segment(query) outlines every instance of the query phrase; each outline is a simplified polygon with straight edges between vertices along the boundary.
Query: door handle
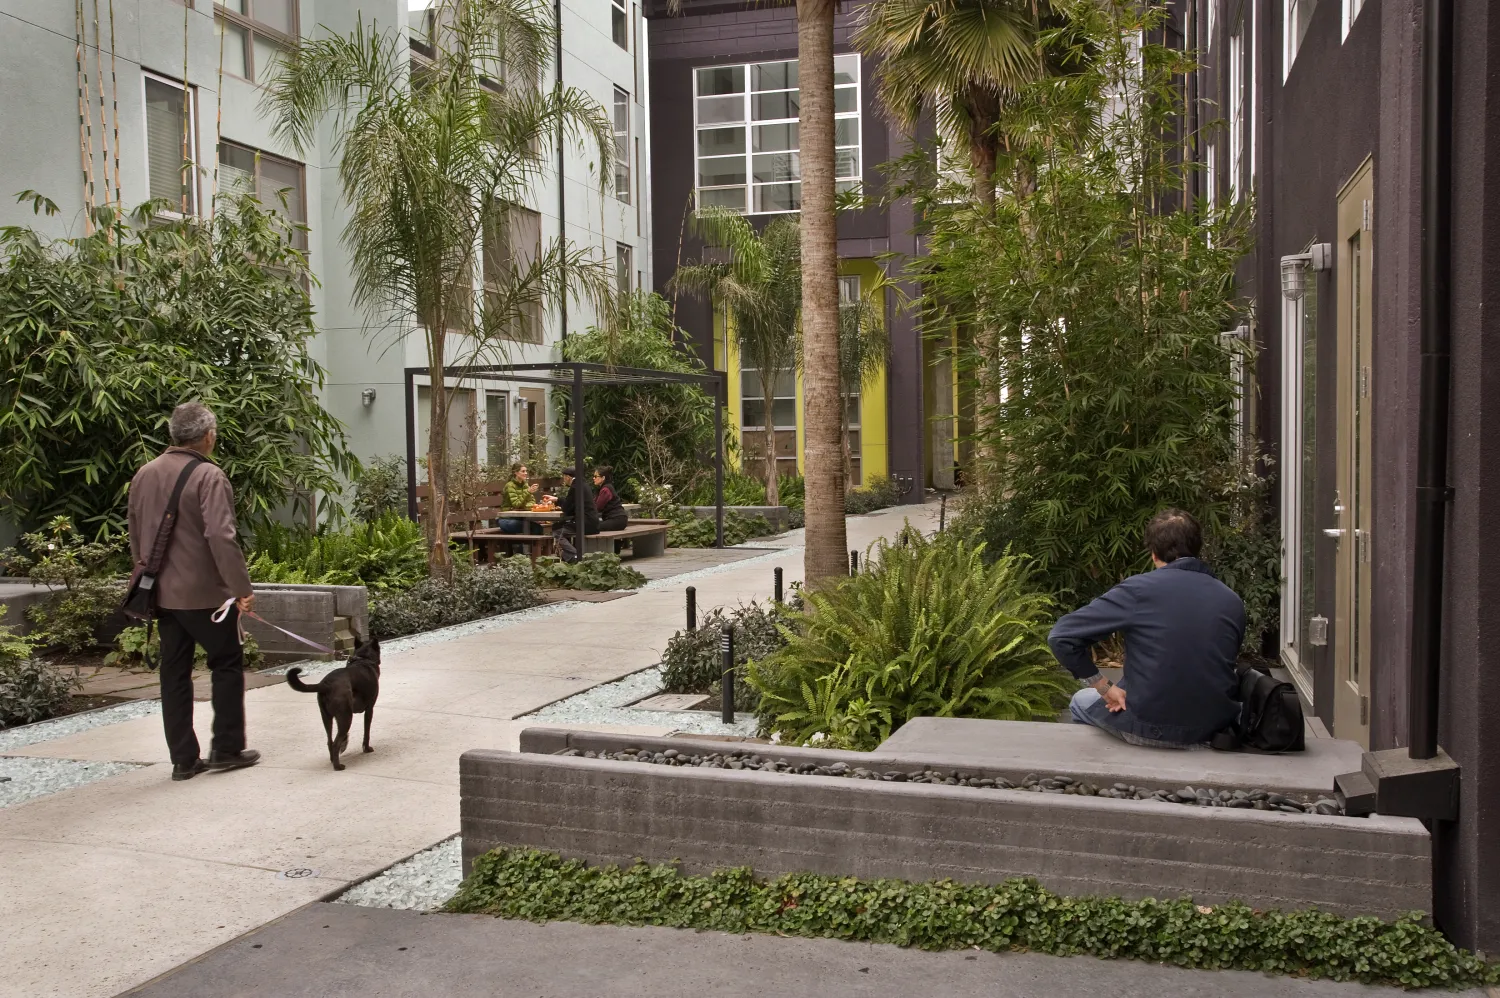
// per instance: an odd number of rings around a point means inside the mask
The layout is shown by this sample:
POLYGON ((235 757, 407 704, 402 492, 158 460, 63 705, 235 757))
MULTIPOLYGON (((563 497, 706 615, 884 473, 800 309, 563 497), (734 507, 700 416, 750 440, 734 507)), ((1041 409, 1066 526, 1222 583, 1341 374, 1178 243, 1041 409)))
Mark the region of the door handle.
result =
POLYGON ((1336 540, 1342 538, 1346 531, 1342 528, 1324 528, 1322 532, 1325 536, 1336 540))

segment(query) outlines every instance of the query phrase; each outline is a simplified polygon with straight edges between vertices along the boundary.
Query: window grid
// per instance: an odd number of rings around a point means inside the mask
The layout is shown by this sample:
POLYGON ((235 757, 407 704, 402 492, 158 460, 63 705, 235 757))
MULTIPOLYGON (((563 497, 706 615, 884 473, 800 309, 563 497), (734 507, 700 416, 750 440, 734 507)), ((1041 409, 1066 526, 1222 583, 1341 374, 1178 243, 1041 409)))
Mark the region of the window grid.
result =
MULTIPOLYGON (((299 225, 306 222, 305 174, 303 165, 229 140, 221 140, 218 150, 218 191, 223 194, 251 194, 265 206, 299 225), (281 196, 281 191, 288 191, 284 205, 281 196)), ((298 229, 293 232, 293 244, 306 253, 308 247, 307 231, 298 229)))
MULTIPOLYGON (((696 183, 698 207, 721 206, 743 213, 766 214, 800 211, 800 166, 798 132, 800 104, 796 60, 763 63, 700 67, 694 72, 694 104, 696 183)), ((860 66, 858 54, 835 55, 835 173, 838 191, 850 190, 861 179, 860 66)))
POLYGON ((146 153, 149 194, 152 199, 164 199, 172 204, 169 215, 197 215, 199 211, 197 171, 197 88, 148 73, 144 77, 144 110, 147 140, 146 153), (187 156, 183 155, 185 117, 187 156))
POLYGON ((631 198, 630 95, 622 89, 616 86, 613 93, 613 127, 615 160, 614 175, 615 197, 619 200, 628 204, 631 198))
POLYGON ((295 43, 299 32, 297 4, 294 0, 214 0, 215 26, 223 52, 223 68, 226 73, 253 82, 264 83, 269 79, 275 64, 287 46, 295 43))

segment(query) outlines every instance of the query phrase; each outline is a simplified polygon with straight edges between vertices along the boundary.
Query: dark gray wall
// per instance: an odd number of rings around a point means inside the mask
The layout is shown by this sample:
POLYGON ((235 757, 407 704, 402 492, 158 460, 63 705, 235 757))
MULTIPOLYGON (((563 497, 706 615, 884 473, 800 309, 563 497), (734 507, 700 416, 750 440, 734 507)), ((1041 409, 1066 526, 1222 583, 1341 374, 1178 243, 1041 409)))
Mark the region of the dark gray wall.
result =
MULTIPOLYGON (((703 245, 683 224, 695 184, 693 117, 693 68, 707 65, 797 58, 796 12, 794 8, 688 0, 680 15, 669 15, 661 2, 649 11, 652 164, 653 264, 657 291, 671 297, 666 287, 680 260, 698 259, 703 245)), ((888 381, 888 450, 891 475, 913 476, 918 483, 906 499, 921 502, 923 427, 920 338, 909 315, 890 308, 888 314, 893 356, 888 381)), ((899 209, 889 214, 874 210, 841 212, 838 219, 839 256, 865 258, 914 246, 910 209, 899 209)), ((873 61, 864 60, 862 70, 862 173, 867 192, 878 193, 884 185, 878 166, 892 157, 892 137, 875 94, 873 61)), ((712 321, 707 303, 682 294, 677 300, 677 319, 705 362, 712 359, 712 321)), ((836 23, 835 51, 854 51, 849 39, 853 20, 846 4, 836 23)), ((751 216, 752 224, 763 224, 774 216, 751 216)))

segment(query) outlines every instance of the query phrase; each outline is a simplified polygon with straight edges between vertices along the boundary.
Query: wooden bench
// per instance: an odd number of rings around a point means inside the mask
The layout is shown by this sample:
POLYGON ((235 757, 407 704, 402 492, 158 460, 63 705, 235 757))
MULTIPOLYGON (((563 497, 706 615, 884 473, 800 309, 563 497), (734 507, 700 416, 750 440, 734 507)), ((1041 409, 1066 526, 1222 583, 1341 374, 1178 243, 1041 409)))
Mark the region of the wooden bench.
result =
POLYGON ((624 544, 629 544, 633 558, 657 556, 665 553, 669 526, 664 522, 651 522, 635 521, 627 524, 626 528, 616 531, 605 531, 585 536, 585 552, 603 551, 618 554, 624 544))
POLYGON ((481 563, 494 563, 497 549, 504 545, 524 545, 534 566, 539 556, 552 555, 555 551, 554 538, 552 534, 503 533, 496 528, 485 528, 469 532, 450 532, 450 541, 466 544, 477 551, 477 561, 481 563))

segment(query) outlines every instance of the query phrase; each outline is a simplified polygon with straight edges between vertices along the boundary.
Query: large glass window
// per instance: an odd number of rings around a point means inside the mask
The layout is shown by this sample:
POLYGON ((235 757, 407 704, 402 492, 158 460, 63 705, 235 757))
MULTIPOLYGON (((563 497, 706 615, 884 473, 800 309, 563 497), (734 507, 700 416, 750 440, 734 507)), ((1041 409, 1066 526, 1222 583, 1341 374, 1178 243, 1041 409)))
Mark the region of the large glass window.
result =
POLYGON ((223 67, 225 72, 254 82, 263 83, 270 79, 288 44, 294 41, 298 33, 297 0, 215 0, 215 26, 223 52, 223 67))
POLYGON ((1288 75, 1308 29, 1318 0, 1283 0, 1284 60, 1284 78, 1288 75))
POLYGON ((148 180, 151 199, 165 199, 174 211, 190 216, 198 213, 198 188, 196 172, 196 89, 158 77, 146 76, 144 82, 148 180))
POLYGON ((613 125, 615 161, 614 172, 615 197, 628 204, 631 199, 631 154, 630 131, 630 95, 621 88, 615 87, 613 95, 613 125))
POLYGON ((1343 0, 1342 17, 1342 36, 1346 38, 1354 22, 1365 4, 1365 0, 1343 0))
MULTIPOLYGON (((780 62, 698 68, 695 73, 695 147, 698 206, 722 206, 739 212, 772 213, 800 210, 799 105, 798 62, 780 62)), ((835 175, 839 191, 851 189, 861 177, 860 64, 857 53, 835 56, 835 175)))
MULTIPOLYGON (((854 384, 851 390, 843 394, 846 423, 847 443, 850 456, 850 474, 849 487, 862 485, 861 436, 861 384, 854 384)), ((840 275, 839 280, 839 296, 841 309, 852 308, 860 301, 860 277, 856 275, 840 275)))
POLYGON ((1235 28, 1229 39, 1228 80, 1227 90, 1229 123, 1228 134, 1229 153, 1228 174, 1229 197, 1231 202, 1239 200, 1243 185, 1243 174, 1245 154, 1245 53, 1243 23, 1241 21, 1235 28))
POLYGON ((1307 280, 1305 296, 1298 301, 1282 300, 1282 421, 1280 458, 1283 518, 1281 637, 1282 662, 1289 667, 1302 693, 1311 700, 1314 663, 1313 617, 1317 616, 1314 565, 1318 533, 1315 512, 1317 449, 1316 442, 1316 349, 1317 303, 1316 281, 1307 280))
POLYGON ((627 19, 627 13, 625 0, 611 0, 611 28, 613 41, 620 47, 629 50, 629 33, 627 19))
MULTIPOLYGON (((219 146, 219 192, 225 194, 250 194, 294 223, 301 224, 306 222, 304 176, 303 165, 230 141, 222 141, 219 146)), ((307 234, 305 230, 296 230, 293 241, 302 250, 307 250, 307 234)))
MULTIPOLYGON (((519 283, 536 263, 541 253, 541 217, 538 212, 513 204, 509 204, 486 225, 482 238, 483 279, 487 305, 492 309, 511 308, 507 301, 506 291, 519 283)), ((517 314, 499 316, 496 321, 501 322, 501 336, 518 342, 540 344, 543 338, 541 301, 530 301, 519 306, 517 314)))

